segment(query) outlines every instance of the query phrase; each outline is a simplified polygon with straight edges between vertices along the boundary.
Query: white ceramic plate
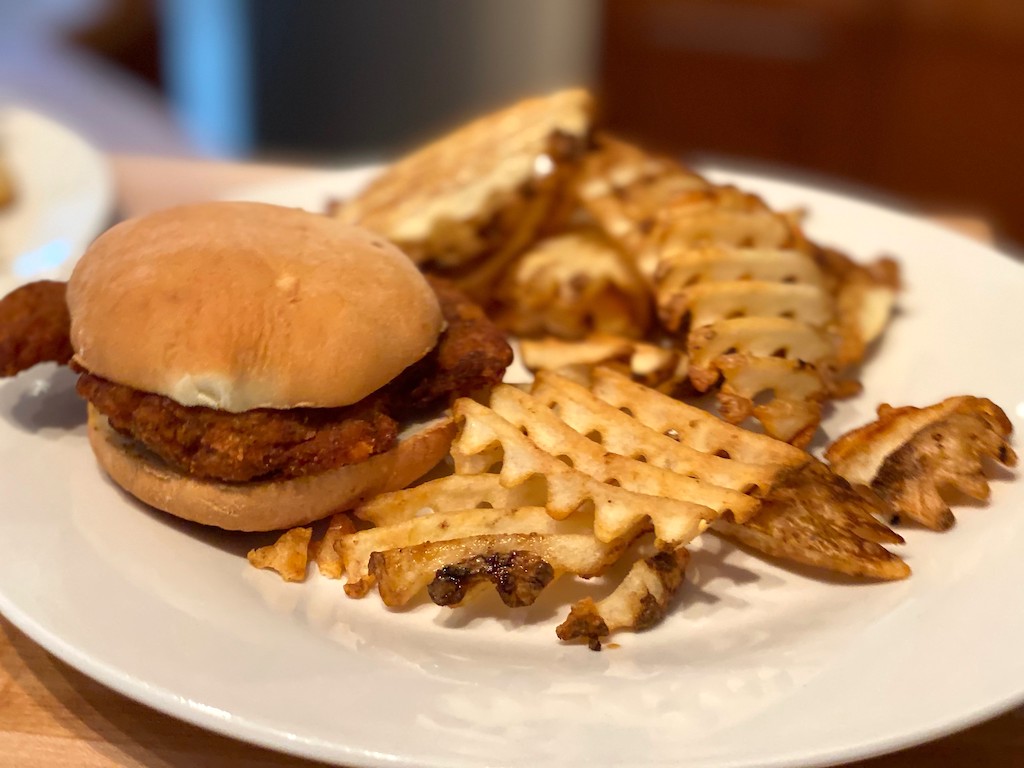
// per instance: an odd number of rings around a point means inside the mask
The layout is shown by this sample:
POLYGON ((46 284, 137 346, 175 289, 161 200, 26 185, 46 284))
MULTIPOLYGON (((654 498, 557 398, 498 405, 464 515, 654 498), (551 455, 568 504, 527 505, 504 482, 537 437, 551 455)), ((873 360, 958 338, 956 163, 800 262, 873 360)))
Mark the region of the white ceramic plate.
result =
POLYGON ((66 279, 74 262, 93 238, 108 224, 113 204, 113 186, 111 173, 101 154, 69 129, 40 114, 21 108, 0 106, 0 162, 8 169, 16 190, 16 198, 12 205, 0 210, 0 296, 22 283, 45 278, 66 279))
MULTIPOLYGON (((958 507, 959 525, 947 535, 909 529, 904 553, 916 573, 904 583, 863 585, 776 568, 712 538, 699 553, 679 604, 663 624, 649 633, 617 637, 620 647, 597 653, 558 644, 552 631, 565 612, 553 599, 580 596, 586 589, 573 583, 543 595, 535 606, 510 615, 491 600, 470 613, 420 603, 406 611, 387 611, 374 595, 359 602, 344 597, 339 584, 315 576, 300 586, 248 567, 242 553, 267 537, 231 536, 187 525, 133 503, 97 473, 83 433, 83 412, 68 372, 42 368, 0 385, 0 610, 51 652, 106 684, 157 709, 220 732, 298 755, 358 766, 558 766, 679 765, 718 768, 824 765, 887 751, 935 737, 1006 709, 1024 697, 1024 556, 1024 483, 996 479, 991 504, 958 507)), ((955 393, 986 394, 1006 408, 1019 431, 1024 421, 1021 354, 1024 323, 1024 267, 986 248, 923 221, 819 190, 753 176, 730 176, 780 206, 809 206, 811 234, 864 258, 883 251, 899 256, 907 279, 898 317, 864 373, 864 395, 837 405, 824 426, 831 436, 870 418, 877 403, 926 404, 955 393)), ((327 194, 345 194, 366 172, 313 174, 292 184, 238 195, 319 208, 327 194)))

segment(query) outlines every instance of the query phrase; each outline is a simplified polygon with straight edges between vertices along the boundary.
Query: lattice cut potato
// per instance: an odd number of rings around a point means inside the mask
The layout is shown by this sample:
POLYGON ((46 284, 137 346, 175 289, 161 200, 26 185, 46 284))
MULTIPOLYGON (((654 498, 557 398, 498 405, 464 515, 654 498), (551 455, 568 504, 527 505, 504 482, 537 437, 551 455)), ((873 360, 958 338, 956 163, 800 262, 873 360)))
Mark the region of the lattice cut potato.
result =
POLYGON ((782 467, 803 465, 811 459, 805 451, 764 435, 760 435, 730 424, 699 408, 673 399, 648 388, 641 387, 615 371, 600 369, 595 372, 593 392, 598 398, 620 409, 624 409, 639 422, 693 450, 727 460, 734 460, 756 466, 782 467))
MULTIPOLYGON (((547 411, 539 408, 532 415, 512 399, 505 400, 502 411, 519 423, 510 422, 499 413, 464 398, 455 404, 455 414, 465 425, 451 448, 457 472, 471 474, 487 471, 500 461, 499 475, 503 484, 515 486, 539 474, 546 478, 548 494, 545 506, 552 517, 562 520, 582 509, 593 508, 594 534, 599 540, 608 542, 640 529, 650 520, 658 537, 675 547, 685 544, 705 530, 709 521, 718 515, 716 510, 687 498, 681 487, 685 478, 655 476, 655 470, 638 462, 606 454, 592 442, 574 432, 547 411)), ((512 396, 520 391, 508 386, 503 392, 512 396)))
POLYGON ((648 329, 651 316, 651 301, 647 285, 628 256, 598 229, 581 229, 546 238, 536 243, 516 260, 506 275, 498 292, 500 300, 499 322, 513 333, 525 337, 549 334, 564 339, 579 339, 594 333, 605 333, 634 338, 642 337, 648 329))
POLYGON ((312 529, 308 527, 297 527, 284 532, 273 544, 251 550, 247 555, 248 562, 256 568, 274 570, 286 581, 304 581, 306 577, 312 529))
POLYGON ((958 395, 926 408, 879 406, 877 420, 843 435, 827 449, 826 456, 834 471, 855 485, 869 487, 889 503, 896 514, 938 531, 949 530, 956 520, 945 496, 958 492, 980 501, 989 498, 990 490, 983 466, 986 457, 1009 467, 1015 466, 1017 457, 1009 442, 1013 426, 1000 407, 986 398, 958 395))
POLYGON ((689 557, 687 550, 681 548, 673 551, 661 551, 649 557, 636 560, 625 577, 608 596, 597 602, 588 596, 574 603, 566 620, 556 628, 557 637, 566 642, 583 641, 593 650, 601 650, 601 640, 614 632, 625 630, 640 631, 655 625, 663 619, 673 598, 682 584, 689 557))
POLYGON ((738 248, 716 243, 697 247, 686 246, 667 249, 661 254, 655 279, 659 289, 669 293, 703 283, 753 280, 789 284, 826 286, 821 270, 813 258, 804 252, 792 249, 754 248, 738 248))
POLYGON ((577 341, 568 341, 549 337, 541 339, 522 339, 519 344, 520 356, 524 365, 533 372, 554 371, 585 384, 589 383, 591 371, 598 366, 613 368, 629 376, 635 381, 670 394, 683 389, 688 382, 689 362, 685 355, 677 349, 606 334, 595 334, 577 341))
MULTIPOLYGON (((344 566, 346 579, 345 592, 351 597, 362 597, 374 583, 368 568, 372 553, 432 542, 447 541, 475 536, 507 534, 545 534, 566 533, 570 525, 561 525, 549 515, 542 506, 533 507, 491 508, 473 508, 422 515, 400 522, 368 529, 340 537, 335 544, 335 549, 344 566)), ((577 528, 574 533, 589 534, 589 529, 577 528)))
POLYGON ((855 491, 843 480, 816 461, 795 469, 774 486, 762 502, 761 510, 748 523, 738 525, 725 518, 716 521, 714 531, 771 557, 854 576, 885 580, 896 580, 908 577, 912 571, 906 562, 885 548, 883 544, 902 544, 904 539, 875 518, 884 509, 855 491))
POLYGON ((716 396, 722 418, 732 424, 739 424, 751 416, 761 422, 768 435, 799 447, 804 447, 811 441, 821 419, 822 403, 828 396, 829 389, 818 368, 799 360, 792 360, 776 357, 755 357, 738 353, 719 357, 716 364, 722 375, 722 382, 716 396), (767 392, 772 396, 759 404, 758 399, 767 392))
POLYGON ((458 606, 480 585, 490 582, 495 586, 506 605, 516 607, 532 604, 542 589, 560 574, 569 573, 586 578, 599 576, 618 559, 631 542, 632 538, 601 542, 589 533, 511 533, 481 535, 441 541, 430 541, 370 554, 368 572, 376 582, 382 601, 390 607, 403 606, 424 588, 436 604, 448 606, 458 606))
POLYGON ((878 500, 855 492, 848 483, 797 447, 723 423, 699 409, 638 386, 612 371, 597 371, 593 392, 611 404, 628 408, 634 417, 654 430, 707 452, 745 461, 770 463, 774 470, 755 493, 762 505, 758 512, 740 525, 727 513, 714 520, 711 529, 772 557, 857 576, 885 579, 902 578, 909 574, 909 566, 881 545, 901 543, 903 539, 876 519, 889 509, 878 500))
POLYGON ((663 324, 669 331, 677 331, 687 320, 690 328, 698 328, 723 320, 737 318, 786 318, 822 329, 832 322, 834 314, 834 300, 820 286, 749 280, 737 281, 700 283, 672 292, 658 291, 658 311, 663 324))
MULTIPOLYGON (((784 461, 774 461, 778 454, 766 456, 740 450, 733 436, 701 423, 698 417, 661 407, 661 401, 643 402, 618 381, 608 382, 606 369, 598 369, 592 392, 547 373, 540 374, 531 393, 575 430, 599 443, 606 451, 666 469, 714 488, 726 489, 756 496, 768 489, 782 467, 808 460, 806 454, 796 449, 798 456, 791 455, 784 461), (738 453, 730 456, 727 446, 738 453)), ((756 439, 764 437, 736 428, 744 436, 756 439)), ((663 396, 668 403, 679 402, 663 396)), ((698 413, 714 418, 693 407, 698 413)), ((686 409, 693 408, 680 403, 686 409)))
POLYGON ((501 484, 499 476, 495 474, 447 475, 410 488, 383 494, 368 501, 354 510, 355 516, 376 526, 388 526, 405 522, 424 513, 447 512, 471 508, 513 508, 527 506, 543 506, 547 493, 542 482, 527 481, 510 487, 501 484))
POLYGON ((310 553, 316 563, 319 573, 326 578, 335 579, 340 579, 343 574, 343 564, 335 548, 336 541, 342 536, 355 532, 356 526, 351 516, 345 511, 332 516, 322 538, 310 542, 310 553))
MULTIPOLYGON (((493 410, 529 436, 538 446, 550 453, 563 456, 583 472, 603 482, 637 492, 693 503, 711 510, 717 515, 728 512, 741 519, 747 519, 759 507, 756 500, 742 493, 708 483, 638 459, 632 451, 628 454, 609 452, 608 447, 595 437, 595 433, 610 431, 609 421, 601 419, 599 414, 593 413, 586 433, 580 432, 556 414, 559 401, 528 395, 513 387, 503 386, 492 394, 491 405, 493 410)), ((643 451, 646 429, 634 423, 623 438, 633 444, 635 450, 643 451)), ((657 519, 652 519, 656 534, 665 541, 673 544, 686 543, 663 534, 677 525, 671 522, 662 527, 657 519)), ((567 381, 556 382, 564 389, 572 389, 574 385, 567 381)), ((682 532, 689 535, 690 524, 684 523, 682 532)), ((708 513, 700 512, 705 520, 708 513)))
POLYGON ((838 320, 838 329, 841 341, 838 357, 839 365, 852 365, 862 361, 869 345, 881 336, 893 314, 900 285, 898 265, 892 259, 882 258, 868 264, 859 264, 835 251, 826 251, 825 261, 837 278, 838 284, 835 290, 838 320))
POLYGON ((598 138, 597 147, 585 158, 575 181, 575 193, 582 207, 607 234, 631 254, 639 254, 644 248, 659 210, 673 201, 709 187, 708 182, 673 159, 652 154, 636 146, 603 134, 598 138))
POLYGON ((544 97, 524 100, 502 110, 482 116, 394 162, 359 194, 342 204, 333 214, 344 222, 368 227, 402 247, 415 261, 444 268, 460 267, 495 249, 495 244, 507 234, 511 221, 502 221, 504 210, 521 208, 538 183, 551 176, 561 164, 572 160, 591 129, 592 101, 587 92, 567 89, 544 97))
POLYGON ((720 377, 719 361, 725 355, 738 353, 756 357, 774 357, 803 362, 826 370, 835 358, 835 338, 828 332, 793 319, 778 317, 741 317, 723 320, 691 330, 687 343, 690 359, 690 381, 698 391, 706 391, 716 384, 720 377))

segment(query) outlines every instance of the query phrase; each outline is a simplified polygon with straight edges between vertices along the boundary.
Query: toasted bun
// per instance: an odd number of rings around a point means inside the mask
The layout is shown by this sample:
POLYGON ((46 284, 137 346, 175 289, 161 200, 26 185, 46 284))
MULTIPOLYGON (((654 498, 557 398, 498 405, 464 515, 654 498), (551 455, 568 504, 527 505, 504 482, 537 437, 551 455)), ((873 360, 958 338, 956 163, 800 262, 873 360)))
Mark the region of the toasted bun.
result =
POLYGON ((100 465, 116 484, 146 504, 181 518, 230 530, 249 531, 276 530, 310 523, 338 511, 352 508, 363 500, 381 493, 406 487, 436 466, 448 452, 456 430, 454 420, 447 416, 406 429, 393 449, 361 463, 344 466, 315 475, 291 479, 233 484, 195 479, 172 468, 137 443, 112 431, 105 417, 90 404, 88 408, 88 431, 90 443, 100 465))
POLYGON ((76 266, 68 287, 72 344, 77 362, 96 374, 137 389, 162 394, 186 406, 205 406, 235 412, 256 408, 335 407, 355 403, 382 386, 434 347, 444 324, 438 300, 421 274, 402 252, 376 235, 321 215, 266 204, 218 202, 173 208, 118 224, 95 241, 76 266))

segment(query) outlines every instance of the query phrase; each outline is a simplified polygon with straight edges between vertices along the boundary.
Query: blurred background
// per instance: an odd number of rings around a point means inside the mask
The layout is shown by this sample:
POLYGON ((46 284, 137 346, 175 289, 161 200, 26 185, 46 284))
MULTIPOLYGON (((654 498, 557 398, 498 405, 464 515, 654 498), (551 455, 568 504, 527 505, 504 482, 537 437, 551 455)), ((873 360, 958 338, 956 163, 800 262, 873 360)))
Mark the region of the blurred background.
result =
POLYGON ((1024 239, 1024 0, 348 0, 0 0, 0 102, 16 102, 46 112, 110 152, 208 156, 334 165, 390 157, 467 117, 525 95, 571 84, 587 84, 598 94, 606 127, 651 146, 682 156, 754 164, 781 172, 811 172, 869 187, 934 212, 983 216, 1010 248, 1024 239))

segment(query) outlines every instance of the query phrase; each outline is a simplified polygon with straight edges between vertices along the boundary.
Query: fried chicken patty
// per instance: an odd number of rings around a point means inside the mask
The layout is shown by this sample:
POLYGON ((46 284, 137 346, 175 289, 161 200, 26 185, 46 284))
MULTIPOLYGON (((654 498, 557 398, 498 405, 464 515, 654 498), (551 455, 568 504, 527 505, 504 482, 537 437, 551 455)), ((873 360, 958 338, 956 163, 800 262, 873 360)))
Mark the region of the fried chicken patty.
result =
POLYGON ((71 359, 73 352, 69 339, 70 319, 66 303, 66 283, 53 281, 38 281, 21 286, 0 300, 0 377, 10 377, 39 363, 51 361, 65 364, 71 359))
POLYGON ((113 430, 137 440, 172 466, 194 477, 238 483, 264 477, 295 477, 317 473, 339 466, 361 462, 392 447, 398 432, 397 422, 380 408, 380 403, 366 402, 343 408, 256 409, 237 413, 182 405, 161 395, 139 391, 83 371, 76 386, 79 393, 106 416, 113 430))
POLYGON ((120 385, 81 369, 77 391, 107 417, 113 429, 142 443, 170 465, 194 477, 231 482, 299 477, 366 460, 395 446, 399 429, 398 421, 425 413, 459 397, 499 382, 513 355, 505 338, 479 308, 448 283, 431 278, 448 326, 432 351, 384 387, 358 403, 340 408, 259 409, 238 413, 178 404, 169 398, 120 385))

